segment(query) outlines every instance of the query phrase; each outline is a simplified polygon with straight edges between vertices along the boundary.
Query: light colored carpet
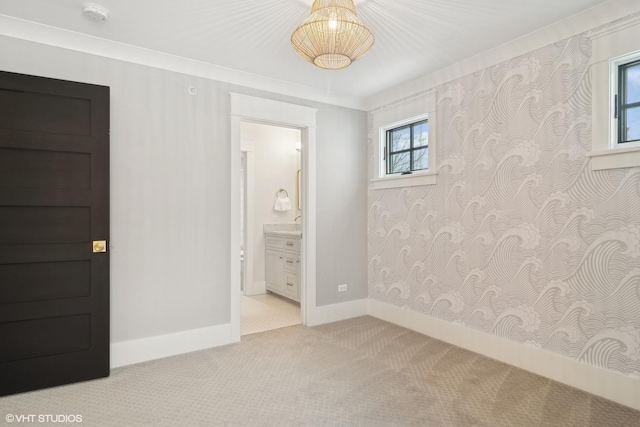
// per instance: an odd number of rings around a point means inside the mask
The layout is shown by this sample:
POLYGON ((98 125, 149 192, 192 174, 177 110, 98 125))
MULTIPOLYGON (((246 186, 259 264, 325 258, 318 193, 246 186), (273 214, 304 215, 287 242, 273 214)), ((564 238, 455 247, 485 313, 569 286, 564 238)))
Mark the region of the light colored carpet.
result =
POLYGON ((116 369, 110 378, 0 398, 0 420, 7 414, 82 414, 84 426, 561 426, 640 426, 640 413, 624 407, 371 317, 363 317, 314 328, 295 326, 243 337, 241 343, 116 369))
POLYGON ((286 298, 271 294, 265 294, 263 295, 249 296, 241 295, 241 335, 251 334, 301 324, 300 304, 286 298))

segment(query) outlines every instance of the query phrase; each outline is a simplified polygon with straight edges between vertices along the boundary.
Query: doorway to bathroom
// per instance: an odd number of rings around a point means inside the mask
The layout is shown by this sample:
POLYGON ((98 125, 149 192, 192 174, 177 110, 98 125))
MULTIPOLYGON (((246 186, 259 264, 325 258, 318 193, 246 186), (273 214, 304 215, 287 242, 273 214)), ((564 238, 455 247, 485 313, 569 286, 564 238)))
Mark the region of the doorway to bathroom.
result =
POLYGON ((300 253, 301 258, 300 295, 301 321, 302 325, 315 325, 321 323, 323 318, 316 305, 316 269, 317 216, 316 205, 317 198, 316 171, 317 108, 230 92, 230 150, 229 154, 231 201, 229 205, 229 216, 231 224, 228 241, 229 247, 229 276, 230 338, 231 342, 238 342, 241 338, 240 327, 241 323, 240 302, 240 257, 238 256, 240 237, 240 199, 241 139, 241 126, 243 122, 259 123, 301 130, 301 156, 302 160, 301 183, 302 214, 301 223, 302 235, 300 253))
POLYGON ((241 138, 240 179, 240 334, 244 335, 301 324, 301 262, 302 234, 301 225, 303 216, 301 178, 302 161, 301 154, 302 146, 301 141, 302 133, 300 129, 242 121, 240 125, 241 138))

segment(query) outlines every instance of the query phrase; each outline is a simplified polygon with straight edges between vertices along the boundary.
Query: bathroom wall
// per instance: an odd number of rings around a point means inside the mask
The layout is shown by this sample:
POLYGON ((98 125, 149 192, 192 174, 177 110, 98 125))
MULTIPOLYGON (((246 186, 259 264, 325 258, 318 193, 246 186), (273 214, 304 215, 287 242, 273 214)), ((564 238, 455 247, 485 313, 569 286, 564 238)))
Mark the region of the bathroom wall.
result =
POLYGON ((253 275, 255 282, 265 282, 265 241, 263 231, 263 224, 275 224, 294 223, 294 219, 299 213, 296 206, 296 174, 300 161, 300 151, 296 151, 296 143, 301 141, 301 130, 244 122, 241 127, 241 139, 253 148, 254 167, 253 176, 254 193, 250 202, 253 207, 253 275), (274 210, 275 195, 279 188, 285 189, 288 193, 292 209, 286 212, 279 212, 274 210))

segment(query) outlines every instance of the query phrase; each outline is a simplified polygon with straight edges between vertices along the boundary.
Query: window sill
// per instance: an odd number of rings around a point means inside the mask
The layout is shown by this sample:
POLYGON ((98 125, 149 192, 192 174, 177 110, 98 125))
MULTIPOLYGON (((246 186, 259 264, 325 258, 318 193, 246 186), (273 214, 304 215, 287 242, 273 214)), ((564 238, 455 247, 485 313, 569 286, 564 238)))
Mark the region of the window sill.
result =
POLYGON ((591 158, 591 170, 603 170, 623 168, 640 167, 640 146, 635 146, 631 147, 619 148, 596 151, 592 151, 586 154, 586 156, 591 158))
POLYGON ((418 186, 431 185, 435 185, 437 181, 437 172, 418 173, 417 174, 390 176, 374 179, 371 182, 374 190, 418 186))

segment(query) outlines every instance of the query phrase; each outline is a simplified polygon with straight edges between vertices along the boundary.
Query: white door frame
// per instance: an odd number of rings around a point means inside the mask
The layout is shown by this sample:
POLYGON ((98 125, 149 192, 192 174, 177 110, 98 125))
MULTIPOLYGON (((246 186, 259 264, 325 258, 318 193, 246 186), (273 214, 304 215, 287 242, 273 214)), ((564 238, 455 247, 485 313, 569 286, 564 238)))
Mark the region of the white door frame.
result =
POLYGON ((316 124, 317 109, 288 103, 234 93, 230 93, 231 103, 231 113, 230 188, 230 264, 229 268, 230 280, 230 342, 240 341, 240 259, 237 255, 239 251, 240 229, 240 181, 241 121, 247 121, 277 126, 297 128, 301 130, 302 154, 302 235, 301 261, 302 265, 301 296, 301 316, 302 324, 310 323, 309 319, 316 318, 316 124))
POLYGON ((254 281, 254 229, 253 225, 254 209, 254 157, 255 145, 253 141, 247 140, 241 140, 241 152, 246 154, 245 177, 245 190, 244 194, 245 198, 245 216, 241 220, 245 222, 244 233, 244 267, 243 271, 244 277, 244 295, 253 295, 264 294, 266 289, 264 280, 259 283, 254 281))

